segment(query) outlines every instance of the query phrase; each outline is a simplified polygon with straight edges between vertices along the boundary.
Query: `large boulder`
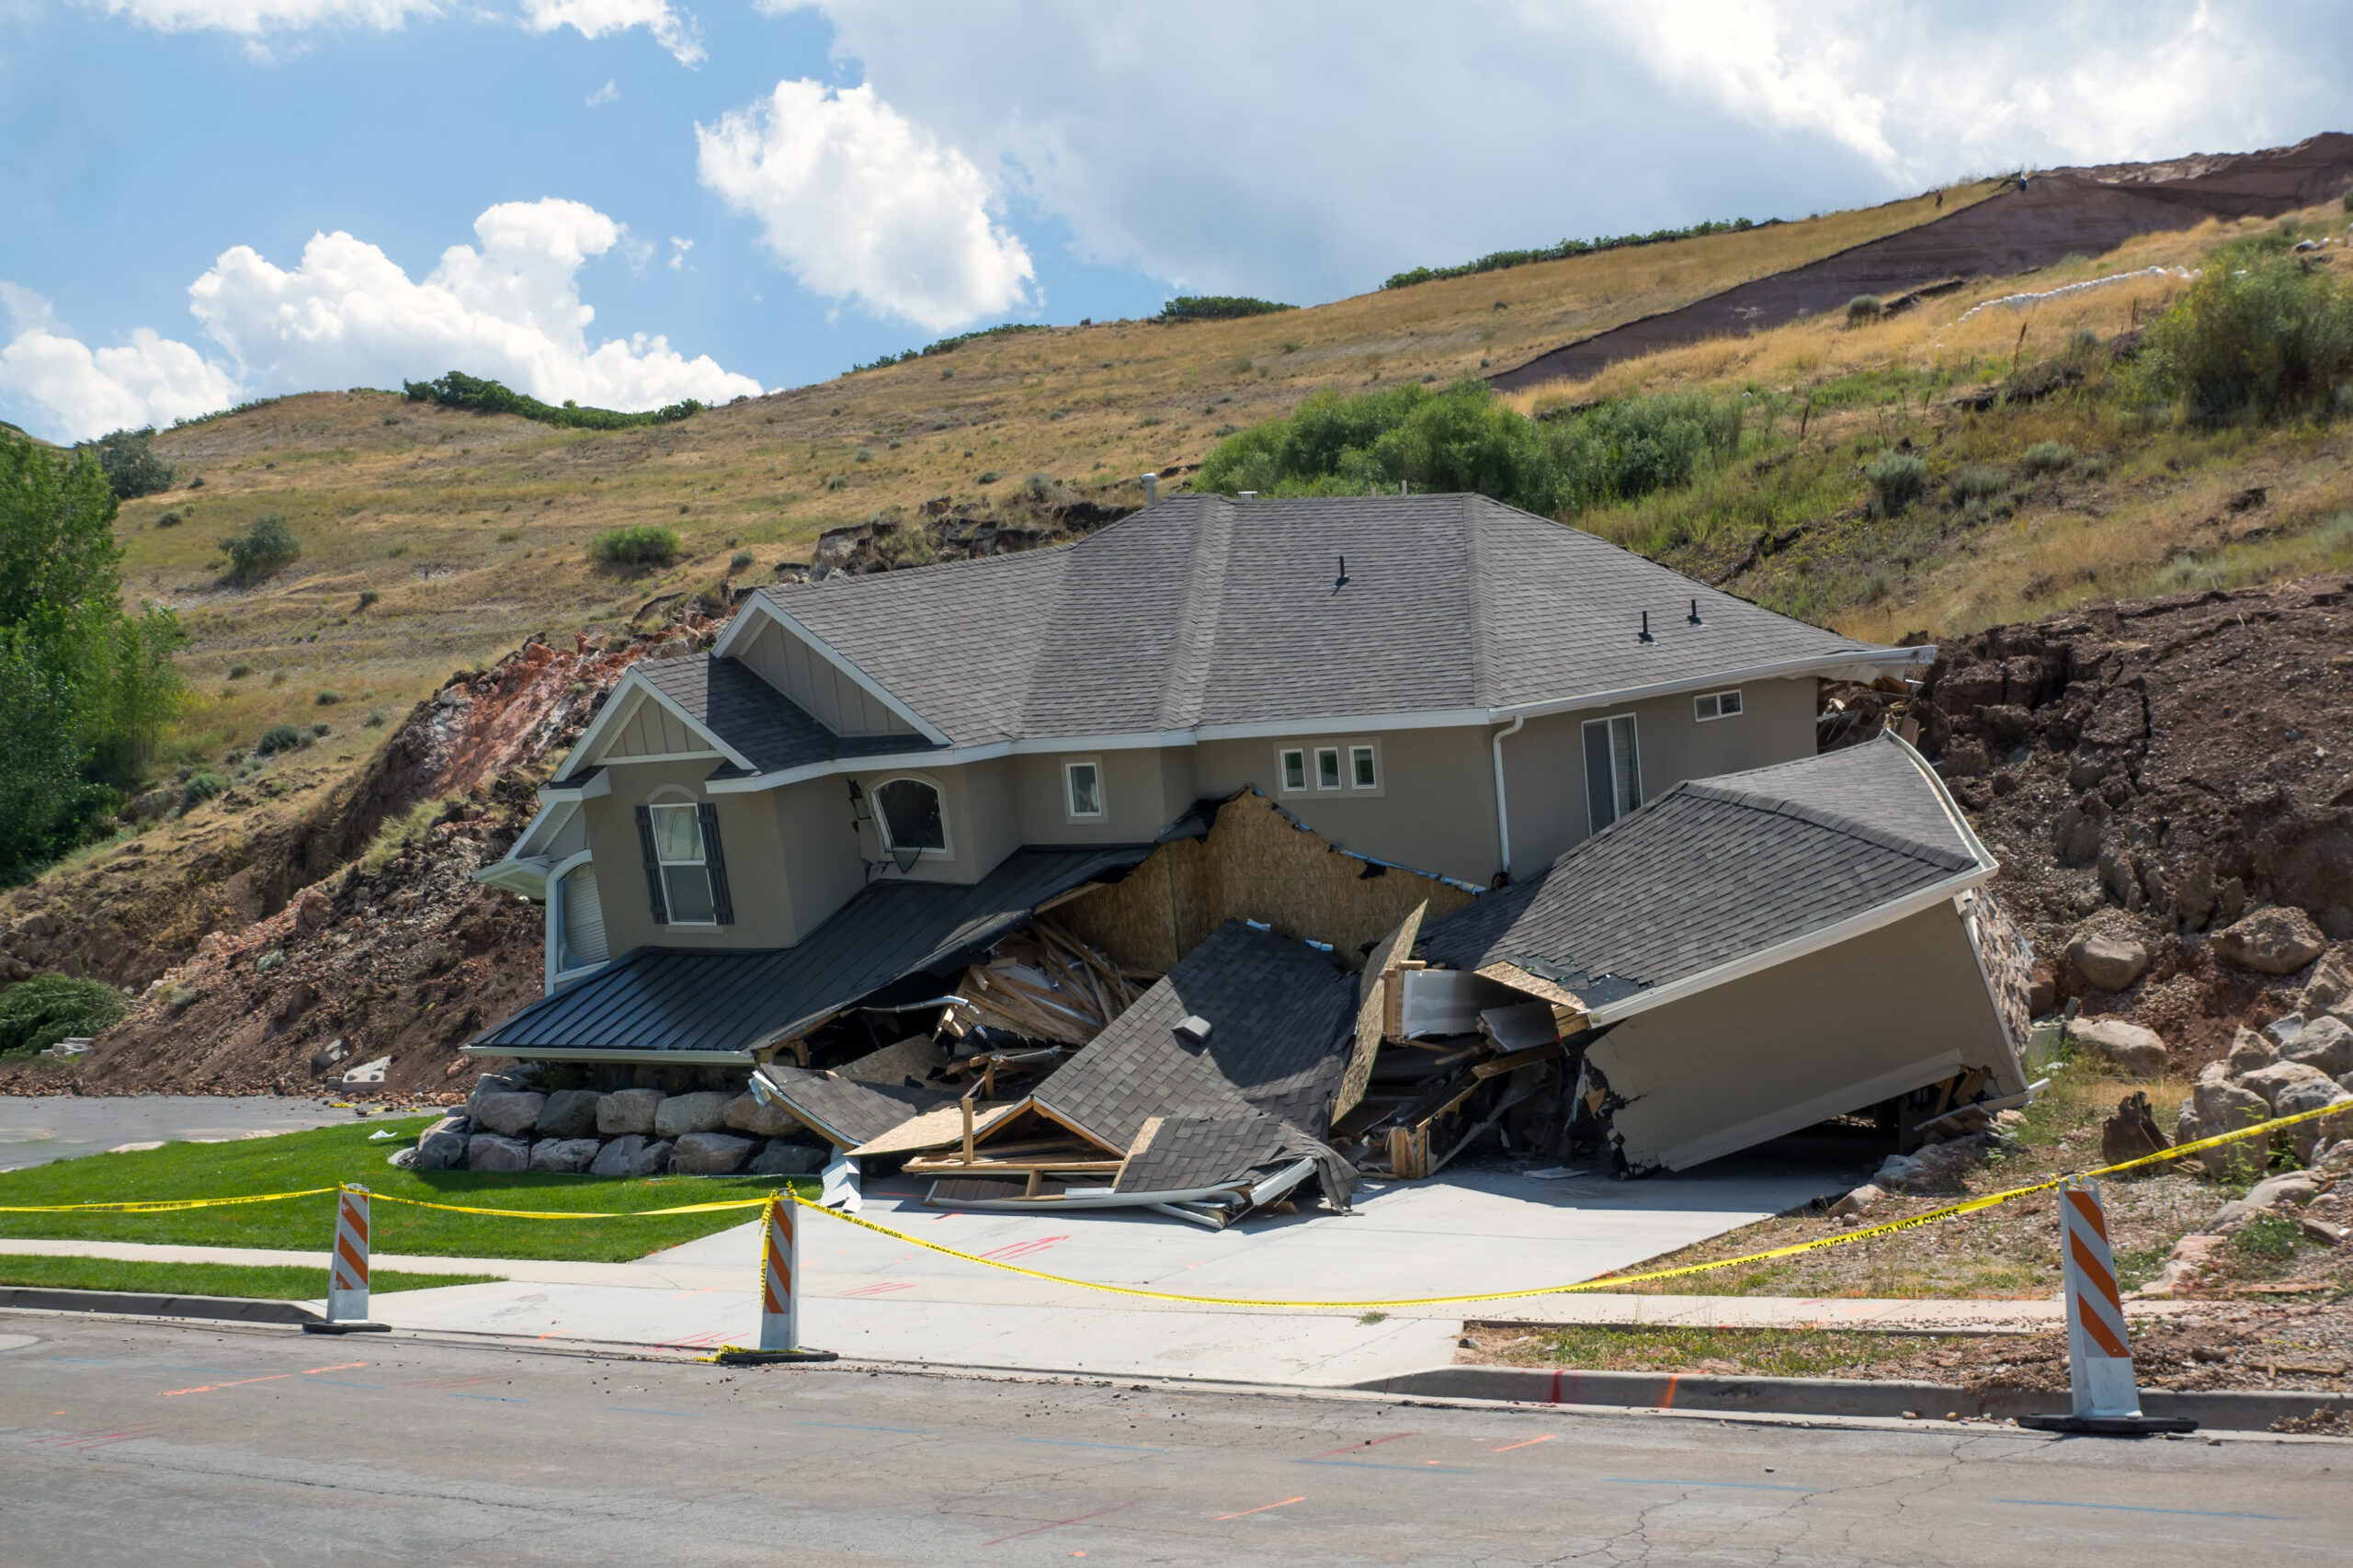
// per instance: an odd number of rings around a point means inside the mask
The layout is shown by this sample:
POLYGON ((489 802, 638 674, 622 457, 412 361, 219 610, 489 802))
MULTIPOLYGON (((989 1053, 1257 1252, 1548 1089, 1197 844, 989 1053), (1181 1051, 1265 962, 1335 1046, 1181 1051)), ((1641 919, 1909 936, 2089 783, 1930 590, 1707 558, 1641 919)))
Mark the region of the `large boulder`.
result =
POLYGON ((722 1111, 722 1123, 726 1128, 753 1136, 771 1138, 799 1131, 800 1123, 779 1104, 772 1105, 764 1102, 756 1095, 748 1091, 728 1101, 722 1111))
POLYGON ((818 1174, 829 1159, 829 1151, 779 1139, 770 1141, 745 1169, 748 1175, 805 1176, 818 1174))
POLYGON ((669 1096, 662 1101, 656 1111, 654 1130, 661 1138, 676 1140, 690 1134, 714 1132, 723 1125, 724 1110, 731 1096, 718 1092, 705 1091, 669 1096))
POLYGON ((2234 1081, 2242 1088, 2258 1096, 2276 1111, 2282 1096, 2296 1088, 2321 1085, 2335 1090, 2334 1081, 2318 1070, 2297 1062, 2280 1061, 2239 1075, 2234 1081))
POLYGON ((2212 948, 2220 956, 2243 968, 2275 976, 2292 974, 2309 965, 2325 950, 2326 940, 2317 926, 2301 908, 2266 905, 2212 935, 2212 948))
POLYGON ((571 1089, 557 1091, 548 1096, 536 1121, 536 1130, 545 1137, 569 1141, 590 1136, 596 1132, 597 1106, 601 1096, 594 1090, 571 1089))
POLYGON ((605 1143, 589 1168, 592 1175, 613 1177, 633 1177, 658 1175, 666 1169, 673 1147, 669 1142, 650 1141, 642 1135, 626 1134, 605 1143))
POLYGON ((597 1131, 608 1138, 631 1134, 645 1135, 654 1133, 657 1108, 665 1097, 662 1090, 651 1088, 629 1088, 600 1096, 597 1103, 596 1115, 597 1131))
POLYGON ((2324 1015, 2304 1024, 2280 1048, 2280 1058, 2308 1065, 2333 1078, 2353 1070, 2353 1028, 2339 1018, 2324 1015))
POLYGON ((2278 1046, 2265 1035, 2241 1027, 2236 1031, 2232 1048, 2223 1062, 2219 1064, 2222 1070, 2219 1075, 2234 1077, 2270 1064, 2279 1059, 2278 1046))
POLYGON ((2327 1013, 2353 1000, 2353 971, 2336 956, 2331 955, 2323 959, 2315 967, 2298 997, 2298 1009, 2308 1017, 2327 1013))
POLYGON ((443 1170, 462 1168, 467 1165, 469 1138, 464 1131, 437 1128, 424 1132, 415 1147, 415 1157, 411 1168, 425 1170, 443 1170))
POLYGON ((2089 983, 2109 993, 2121 992, 2137 981, 2148 966, 2149 955, 2143 946, 2132 938, 2089 931, 2074 938, 2065 951, 2069 965, 2089 983))
POLYGON ((578 1174, 587 1171, 600 1152, 599 1141, 593 1138, 541 1139, 531 1147, 529 1167, 532 1170, 563 1174, 578 1174))
POLYGON ((470 1170, 508 1172, 529 1169, 530 1150, 529 1145, 518 1139, 494 1133, 476 1133, 468 1140, 466 1164, 470 1170))
POLYGON ((2116 1018, 2103 1018, 2069 1025, 2066 1038, 2088 1049, 2092 1053, 2128 1075, 2142 1077, 2161 1075, 2167 1061, 2167 1051, 2164 1040, 2150 1029, 2116 1018))
POLYGON ((755 1141, 723 1132, 703 1131, 684 1134, 677 1139, 670 1157, 669 1169, 672 1174, 691 1175, 731 1175, 743 1165, 755 1141))
POLYGON ((476 1096, 470 1108, 471 1119, 476 1129, 510 1137, 522 1135, 533 1131, 548 1096, 529 1091, 494 1091, 476 1096))

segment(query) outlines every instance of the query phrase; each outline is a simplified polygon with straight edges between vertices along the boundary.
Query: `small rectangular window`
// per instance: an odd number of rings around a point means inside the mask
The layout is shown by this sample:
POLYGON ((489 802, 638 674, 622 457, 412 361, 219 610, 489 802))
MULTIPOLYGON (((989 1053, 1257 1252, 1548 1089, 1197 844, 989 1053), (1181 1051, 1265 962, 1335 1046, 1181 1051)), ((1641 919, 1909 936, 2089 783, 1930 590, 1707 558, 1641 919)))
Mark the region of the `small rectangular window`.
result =
POLYGON ((1698 722, 1706 722, 1719 718, 1719 697, 1715 694, 1700 695, 1695 699, 1695 717, 1698 722))
POLYGON ((1370 790, 1379 787, 1374 749, 1371 745, 1355 745, 1350 748, 1351 782, 1354 788, 1360 790, 1370 790))
POLYGON ((1736 716, 1743 712, 1742 694, 1738 689, 1720 693, 1719 699, 1721 715, 1726 717, 1736 716))
POLYGON ((1302 749, 1284 749, 1279 753, 1283 787, 1286 791, 1304 791, 1308 787, 1305 754, 1302 749))
POLYGON ((1740 715, 1743 710, 1742 695, 1738 688, 1716 693, 1704 694, 1695 698, 1695 719, 1701 722, 1740 715))
POLYGON ((1096 819, 1104 816, 1103 793, 1098 762, 1090 759, 1065 763, 1068 811, 1073 819, 1096 819))
POLYGON ((1341 755, 1338 747, 1318 747, 1316 754, 1317 789, 1322 790, 1338 790, 1342 783, 1341 755))

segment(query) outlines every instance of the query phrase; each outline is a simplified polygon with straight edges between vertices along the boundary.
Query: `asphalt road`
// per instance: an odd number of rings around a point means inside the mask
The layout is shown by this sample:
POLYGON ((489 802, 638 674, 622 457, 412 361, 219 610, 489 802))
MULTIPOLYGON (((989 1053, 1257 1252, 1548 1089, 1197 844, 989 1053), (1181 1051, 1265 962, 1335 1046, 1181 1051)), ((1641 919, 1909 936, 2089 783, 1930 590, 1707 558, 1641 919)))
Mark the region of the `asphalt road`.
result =
POLYGON ((411 1563, 810 1563, 1281 1562, 2061 1564, 2345 1562, 2353 1524, 2353 1443, 2058 1439, 1987 1426, 1809 1428, 1528 1409, 1451 1409, 1321 1396, 1259 1395, 800 1368, 737 1369, 490 1346, 0 1313, 0 1564, 411 1563))
POLYGON ((20 1168, 133 1144, 181 1140, 220 1141, 350 1122, 354 1113, 320 1100, 274 1096, 60 1096, 0 1097, 0 1170, 20 1168))

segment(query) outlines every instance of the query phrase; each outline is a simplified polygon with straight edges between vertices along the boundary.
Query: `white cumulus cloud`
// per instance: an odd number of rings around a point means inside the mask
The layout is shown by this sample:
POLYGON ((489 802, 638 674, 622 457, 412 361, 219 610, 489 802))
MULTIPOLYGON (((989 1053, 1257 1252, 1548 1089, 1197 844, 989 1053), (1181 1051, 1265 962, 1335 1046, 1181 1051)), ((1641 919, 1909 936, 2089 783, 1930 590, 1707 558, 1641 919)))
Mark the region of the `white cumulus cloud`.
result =
POLYGON ((945 330, 1022 304, 1035 274, 1023 243, 995 222, 994 184, 962 152, 902 116, 868 86, 837 90, 810 80, 787 80, 767 99, 698 128, 699 178, 734 209, 760 221, 765 246, 806 289, 830 298, 856 298, 872 310, 902 316, 933 330, 945 330))
POLYGON ((84 0, 111 16, 123 17, 161 31, 219 30, 253 39, 272 31, 296 31, 328 26, 366 27, 384 30, 399 28, 410 17, 430 17, 443 13, 443 0, 84 0))
POLYGON ((591 40, 642 26, 683 65, 699 65, 707 58, 694 17, 662 0, 523 0, 524 23, 532 30, 543 34, 569 25, 591 40))
POLYGON ((497 380, 544 401, 640 411, 690 398, 712 403, 761 392, 760 384, 702 356, 687 358, 658 335, 590 340, 595 313, 578 290, 581 268, 621 243, 625 233, 616 221, 580 202, 553 199, 492 206, 474 223, 480 246, 452 245, 427 277, 414 280, 377 246, 342 232, 313 234, 294 268, 278 268, 248 245, 230 248, 190 287, 190 310, 233 371, 184 344, 140 328, 125 346, 91 349, 56 326, 37 297, 0 284, 0 299, 15 314, 14 336, 0 352, 0 397, 44 432, 68 439, 208 412, 255 395, 430 379, 452 369, 497 380))

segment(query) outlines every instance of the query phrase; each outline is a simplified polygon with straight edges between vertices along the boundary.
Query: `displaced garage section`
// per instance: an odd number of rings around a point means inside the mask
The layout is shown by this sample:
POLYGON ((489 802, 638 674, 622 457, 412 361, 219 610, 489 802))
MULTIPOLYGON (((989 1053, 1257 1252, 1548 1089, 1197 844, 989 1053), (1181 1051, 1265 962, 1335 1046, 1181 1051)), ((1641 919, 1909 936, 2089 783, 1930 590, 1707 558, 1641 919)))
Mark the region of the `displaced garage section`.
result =
POLYGON ((2026 1023, 2022 944, 1984 886, 1997 869, 1927 764, 1900 739, 1889 737, 1796 763, 1681 784, 1521 884, 1490 895, 1427 929, 1419 950, 1427 964, 1490 983, 1493 998, 1542 999, 1562 1012, 1565 1043, 1581 1050, 1581 1086, 1571 1118, 1594 1119, 1613 1159, 1626 1170, 1682 1169, 1839 1115, 1865 1112, 1936 1085, 1935 1109, 2027 1095, 2018 1055, 2026 1023))

